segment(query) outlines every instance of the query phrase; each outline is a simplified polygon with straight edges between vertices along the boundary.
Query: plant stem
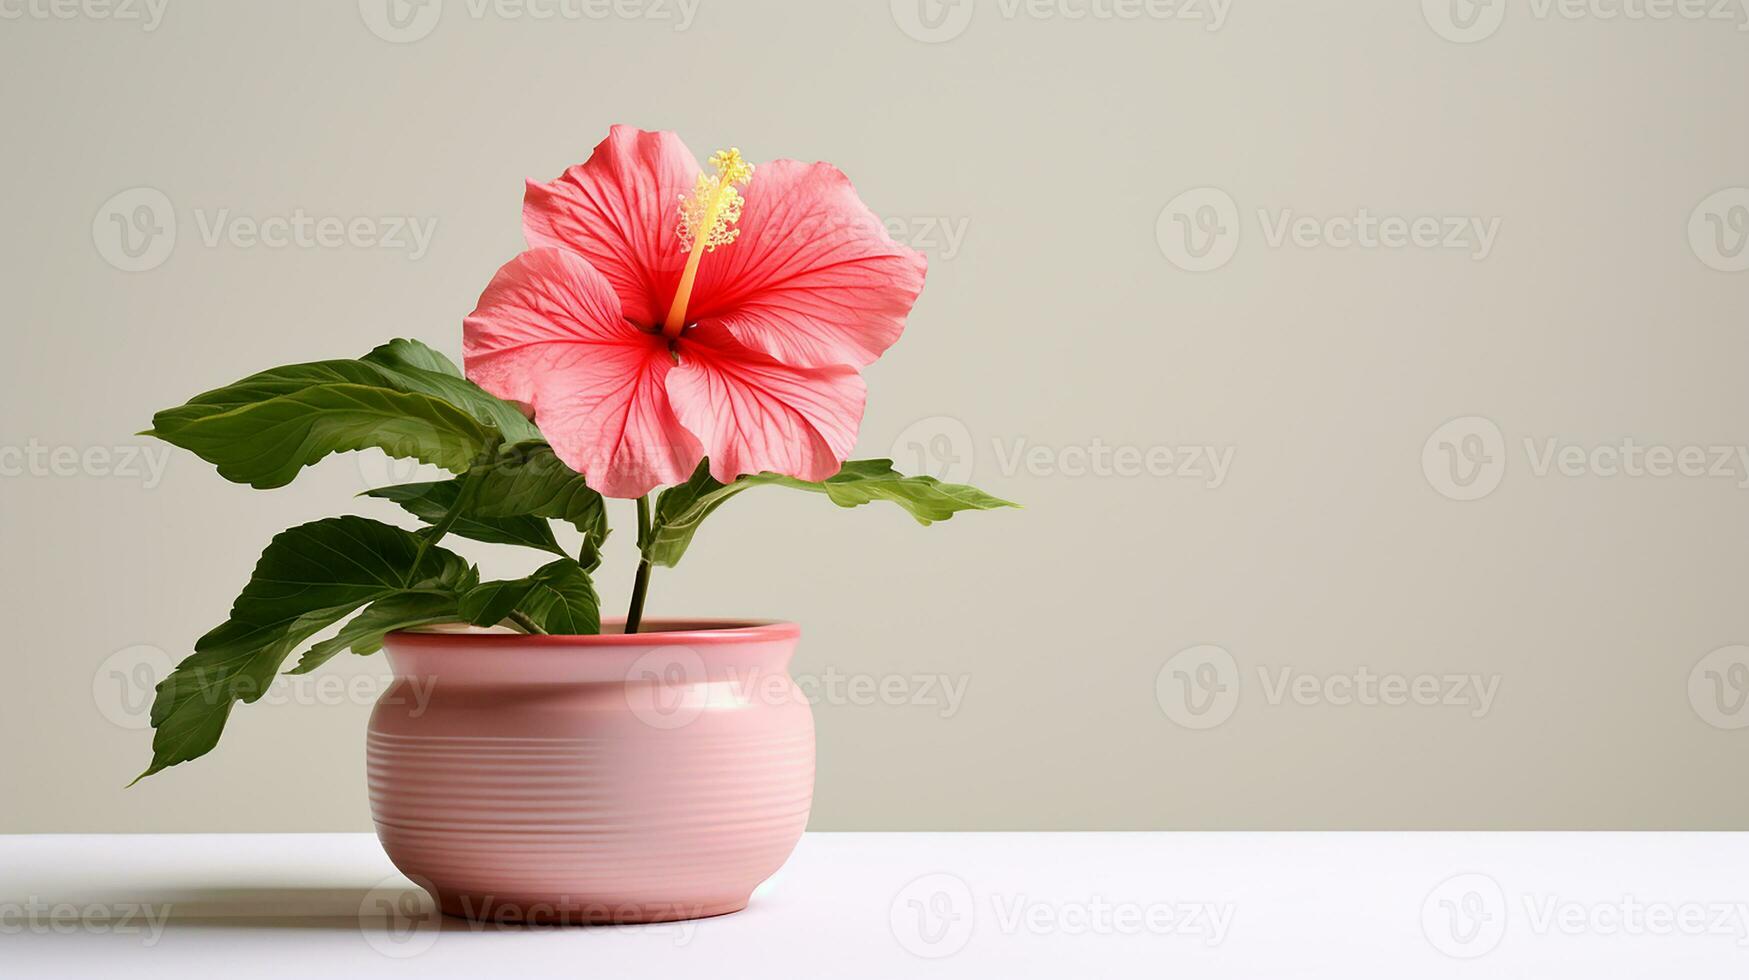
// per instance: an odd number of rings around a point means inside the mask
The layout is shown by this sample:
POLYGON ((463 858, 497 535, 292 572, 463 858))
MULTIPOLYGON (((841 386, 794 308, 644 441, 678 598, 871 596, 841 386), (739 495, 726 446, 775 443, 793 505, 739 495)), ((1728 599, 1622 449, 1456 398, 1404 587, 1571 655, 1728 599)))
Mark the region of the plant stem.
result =
MULTIPOLYGON (((623 632, 628 635, 637 633, 641 625, 652 567, 647 558, 641 558, 635 576, 633 590, 623 632)), ((650 498, 646 495, 637 499, 638 546, 643 549, 651 532, 650 498)))
POLYGON ((415 582, 423 562, 430 548, 444 538, 464 511, 470 506, 478 488, 481 474, 481 467, 473 467, 466 473, 456 499, 440 520, 420 535, 420 540, 408 577, 408 584, 415 582))
POLYGON ((511 610, 507 618, 524 632, 533 635, 543 635, 547 632, 526 615, 516 610, 511 610))
POLYGON ((636 542, 641 554, 648 545, 648 539, 652 531, 650 503, 648 495, 637 499, 637 535, 636 542))
POLYGON ((647 560, 640 560, 634 581, 634 586, 631 601, 626 620, 624 632, 629 635, 637 633, 640 627, 651 574, 652 564, 647 560))

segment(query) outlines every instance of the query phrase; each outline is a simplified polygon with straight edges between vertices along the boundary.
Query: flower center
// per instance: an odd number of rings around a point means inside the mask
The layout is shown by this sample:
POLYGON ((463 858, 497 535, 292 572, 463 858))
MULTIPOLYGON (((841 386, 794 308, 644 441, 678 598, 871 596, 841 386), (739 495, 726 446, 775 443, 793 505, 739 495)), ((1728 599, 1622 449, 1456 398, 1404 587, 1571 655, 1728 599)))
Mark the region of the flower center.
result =
POLYGON ((681 280, 663 326, 663 334, 671 340, 678 337, 686 324, 687 308, 703 254, 733 242, 740 232, 732 227, 741 217, 744 200, 734 185, 745 186, 752 178, 753 167, 742 160, 739 150, 732 147, 717 152, 708 161, 716 173, 699 175, 692 193, 682 197, 678 235, 688 255, 681 280))

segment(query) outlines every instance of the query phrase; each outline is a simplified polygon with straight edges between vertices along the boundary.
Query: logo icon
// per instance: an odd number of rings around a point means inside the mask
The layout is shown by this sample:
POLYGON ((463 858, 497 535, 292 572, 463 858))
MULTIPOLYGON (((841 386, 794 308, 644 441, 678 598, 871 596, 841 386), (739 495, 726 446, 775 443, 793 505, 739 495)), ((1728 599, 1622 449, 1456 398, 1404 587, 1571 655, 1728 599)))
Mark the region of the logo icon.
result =
POLYGON ((116 193, 99 208, 92 225, 93 240, 101 257, 114 268, 126 272, 143 272, 157 268, 168 259, 176 244, 177 223, 174 209, 167 195, 152 187, 138 187, 116 193))
POLYGON ((1219 726, 1229 719, 1236 709, 1240 696, 1240 682, 1238 666, 1230 653, 1220 646, 1200 645, 1182 650, 1169 659, 1156 677, 1156 698, 1163 712, 1175 723, 1192 730, 1205 730, 1219 726))
POLYGON ((1237 251, 1240 235, 1238 208, 1233 198, 1223 190, 1213 187, 1201 187, 1185 191, 1174 198, 1162 209, 1156 223, 1156 237, 1159 246, 1170 262, 1184 270, 1194 272, 1212 271, 1226 265, 1237 251))
POLYGON ((913 39, 927 43, 944 43, 961 35, 970 24, 974 11, 974 0, 890 0, 890 8, 893 19, 902 32, 913 39))
POLYGON ((162 648, 149 645, 134 645, 113 653, 100 664, 93 678, 93 701, 102 716, 123 729, 142 730, 150 727, 150 714, 157 684, 174 670, 174 662, 162 648))
POLYGON ((1704 199, 1691 214, 1688 227, 1689 241, 1696 256, 1710 268, 1723 272, 1741 272, 1749 269, 1749 187, 1737 187, 1718 191, 1704 199))
MULTIPOLYGON (((454 479, 454 474, 434 465, 426 464, 412 458, 393 457, 379 451, 364 451, 353 454, 363 488, 368 490, 413 483, 442 482, 454 479)), ((421 424, 408 420, 407 425, 421 424)), ((433 439, 440 437, 434 434, 433 439)))
POLYGON ((962 878, 948 873, 932 873, 913 879, 894 897, 890 910, 890 925, 895 938, 904 949, 921 958, 938 959, 953 955, 968 945, 975 928, 975 908, 971 888, 962 878))
POLYGON ((1749 645, 1731 645, 1714 650, 1697 662, 1688 678, 1688 693, 1691 704, 1699 717, 1710 725, 1723 730, 1734 730, 1749 727, 1749 645))
POLYGON ((1478 958, 1494 950, 1503 939, 1506 928, 1506 898, 1497 880, 1485 874, 1469 873, 1452 877, 1433 888, 1424 900, 1421 917, 1423 932, 1429 943, 1445 955, 1460 959, 1478 958))
POLYGON ((975 464, 975 451, 971 433, 964 423, 952 417, 937 416, 920 420, 909 425, 895 438, 890 451, 896 467, 912 475, 927 475, 948 483, 966 483, 971 480, 975 464))
POLYGON ((413 43, 427 37, 435 28, 442 15, 442 0, 359 0, 359 10, 362 19, 371 32, 383 40, 399 44, 413 43))
POLYGON ((407 959, 423 954, 436 944, 442 928, 440 912, 428 882, 418 878, 409 879, 397 874, 384 879, 361 900, 358 916, 360 930, 367 944, 384 956, 396 959, 407 959))
POLYGON ((1428 23, 1439 36, 1454 43, 1475 43, 1492 36, 1503 24, 1506 12, 1506 0, 1422 0, 1423 14, 1428 23))
POLYGON ((1430 486, 1447 498, 1459 501, 1473 501, 1487 496, 1498 487, 1504 475, 1506 464, 1505 440, 1502 431, 1489 419, 1477 415, 1450 420, 1436 429, 1424 444, 1422 455, 1423 473, 1430 486))
POLYGON ((706 687, 707 674, 702 656, 690 647, 657 646, 639 656, 627 670, 625 684, 627 702, 635 716, 652 728, 667 730, 681 728, 694 722, 704 711, 711 692, 706 687))

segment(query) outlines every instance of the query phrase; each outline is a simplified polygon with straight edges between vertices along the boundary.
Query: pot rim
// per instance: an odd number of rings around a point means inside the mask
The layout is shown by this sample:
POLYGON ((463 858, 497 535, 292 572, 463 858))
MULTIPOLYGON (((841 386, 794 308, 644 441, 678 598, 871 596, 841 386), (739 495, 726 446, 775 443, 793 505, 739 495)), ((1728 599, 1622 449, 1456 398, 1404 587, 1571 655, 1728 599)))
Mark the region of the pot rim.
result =
POLYGON ((732 644, 797 639, 801 631, 798 623, 781 620, 698 617, 683 618, 651 618, 644 621, 645 631, 629 635, 619 631, 605 632, 610 627, 623 628, 624 618, 605 619, 602 623, 604 632, 592 635, 527 634, 512 632, 417 630, 395 630, 386 635, 400 644, 416 646, 439 645, 452 646, 458 642, 504 645, 554 647, 604 647, 732 644))

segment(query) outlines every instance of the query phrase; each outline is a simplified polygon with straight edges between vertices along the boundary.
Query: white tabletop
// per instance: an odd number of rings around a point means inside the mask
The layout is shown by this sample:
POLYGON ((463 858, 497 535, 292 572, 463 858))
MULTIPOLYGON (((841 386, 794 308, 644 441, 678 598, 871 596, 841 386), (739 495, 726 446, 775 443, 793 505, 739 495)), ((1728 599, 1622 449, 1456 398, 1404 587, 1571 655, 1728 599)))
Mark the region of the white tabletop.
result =
POLYGON ((0 836, 0 977, 263 975, 267 976, 752 977, 1331 977, 1624 977, 1743 978, 1749 969, 1749 834, 815 833, 742 913, 709 920, 646 926, 522 929, 419 916, 430 904, 388 862, 370 835, 0 836))

